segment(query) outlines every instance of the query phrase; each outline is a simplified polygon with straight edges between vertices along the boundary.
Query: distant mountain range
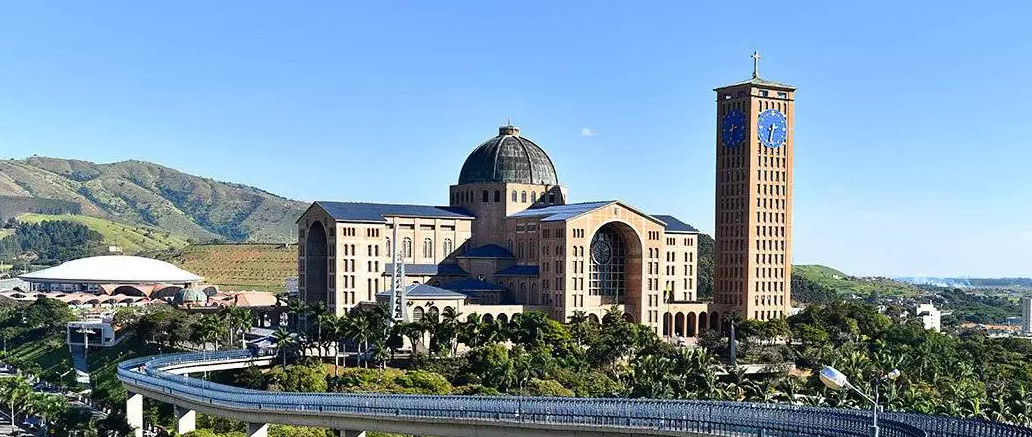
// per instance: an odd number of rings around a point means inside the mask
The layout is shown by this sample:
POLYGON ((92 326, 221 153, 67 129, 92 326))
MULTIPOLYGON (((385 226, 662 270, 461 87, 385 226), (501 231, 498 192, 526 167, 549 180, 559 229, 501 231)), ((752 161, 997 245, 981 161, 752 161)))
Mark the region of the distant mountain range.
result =
POLYGON ((209 242, 215 240, 231 242, 258 242, 279 243, 296 241, 295 221, 308 204, 275 195, 254 187, 218 181, 191 175, 164 166, 142 161, 127 161, 105 164, 57 158, 33 157, 28 159, 0 161, 0 217, 4 220, 26 213, 49 214, 74 214, 101 218, 117 222, 158 228, 193 242, 209 242))
POLYGON ((1032 278, 974 278, 928 277, 900 277, 895 280, 916 285, 927 285, 954 288, 1032 288, 1032 278))

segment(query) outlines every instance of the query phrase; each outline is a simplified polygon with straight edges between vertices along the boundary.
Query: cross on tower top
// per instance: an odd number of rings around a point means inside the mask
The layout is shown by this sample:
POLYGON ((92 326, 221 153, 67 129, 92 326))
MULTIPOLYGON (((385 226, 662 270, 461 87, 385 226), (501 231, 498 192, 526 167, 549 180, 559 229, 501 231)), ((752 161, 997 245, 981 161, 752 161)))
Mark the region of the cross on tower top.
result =
POLYGON ((754 51, 754 53, 750 56, 754 59, 753 60, 754 65, 752 77, 754 78, 758 78, 758 66, 759 60, 763 58, 762 57, 758 51, 754 51))

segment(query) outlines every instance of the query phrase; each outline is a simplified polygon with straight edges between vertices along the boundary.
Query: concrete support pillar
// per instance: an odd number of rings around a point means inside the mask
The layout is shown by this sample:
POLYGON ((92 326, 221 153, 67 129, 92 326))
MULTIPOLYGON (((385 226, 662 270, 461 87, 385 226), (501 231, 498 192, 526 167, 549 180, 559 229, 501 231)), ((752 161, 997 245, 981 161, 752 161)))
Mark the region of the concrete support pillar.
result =
POLYGON ((269 424, 265 423, 247 423, 247 437, 268 437, 268 432, 269 424))
POLYGON ((135 437, 143 437, 143 396, 140 394, 132 393, 128 393, 126 404, 126 416, 128 425, 135 430, 133 432, 135 437))
POLYGON ((339 432, 339 437, 366 437, 366 431, 349 430, 345 429, 341 429, 339 432))
POLYGON ((196 430, 196 414, 195 410, 187 409, 178 407, 176 408, 177 424, 177 432, 181 435, 196 430))

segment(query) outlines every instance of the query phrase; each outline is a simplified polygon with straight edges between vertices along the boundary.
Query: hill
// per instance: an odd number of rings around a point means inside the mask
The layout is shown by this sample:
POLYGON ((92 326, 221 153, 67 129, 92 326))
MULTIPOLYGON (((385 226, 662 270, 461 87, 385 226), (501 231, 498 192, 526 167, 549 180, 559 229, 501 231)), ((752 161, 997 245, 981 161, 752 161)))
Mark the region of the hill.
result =
POLYGON ((836 296, 842 296, 855 295, 863 297, 877 295, 883 297, 894 297, 913 296, 921 294, 921 290, 916 286, 896 281, 888 278, 872 277, 854 277, 827 266, 817 265, 794 265, 792 275, 792 299, 801 302, 813 302, 827 300, 836 296))
POLYGON ((186 270, 204 277, 206 281, 218 285, 227 290, 253 290, 273 292, 284 292, 286 278, 297 276, 297 247, 292 245, 248 245, 192 245, 181 249, 147 254, 156 258, 171 262, 186 270))
POLYGON ((156 228, 146 226, 122 224, 99 218, 80 215, 56 215, 34 214, 30 213, 17 216, 18 221, 28 223, 36 223, 55 220, 79 223, 86 226, 102 235, 104 246, 120 246, 124 253, 131 254, 147 251, 165 250, 182 248, 188 244, 186 239, 156 228))
POLYGON ((166 167, 144 161, 128 161, 106 164, 55 158, 33 157, 28 159, 0 161, 0 214, 7 217, 28 213, 72 213, 135 225, 160 228, 180 237, 196 242, 219 240, 234 242, 293 242, 295 231, 294 222, 307 204, 274 195, 254 187, 218 181, 191 175, 166 167))

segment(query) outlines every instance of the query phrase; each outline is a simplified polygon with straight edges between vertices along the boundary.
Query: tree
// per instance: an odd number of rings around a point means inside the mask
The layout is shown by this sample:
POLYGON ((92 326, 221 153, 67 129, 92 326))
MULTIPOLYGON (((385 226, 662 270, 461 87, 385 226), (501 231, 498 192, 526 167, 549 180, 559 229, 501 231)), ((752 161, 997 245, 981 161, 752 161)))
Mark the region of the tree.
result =
POLYGON ((292 318, 291 328, 296 332, 300 332, 302 319, 306 316, 310 310, 310 307, 302 300, 295 297, 290 297, 287 302, 287 310, 292 318))
POLYGON ((196 331, 203 346, 210 342, 215 350, 218 350, 219 339, 222 335, 224 323, 220 314, 207 314, 202 316, 196 331))
POLYGON ((287 353, 298 345, 297 335, 286 330, 281 326, 278 330, 273 332, 273 337, 277 346, 277 350, 282 356, 283 366, 287 366, 287 353))
POLYGON ((20 376, 11 377, 0 380, 0 397, 6 405, 13 424, 16 420, 18 415, 30 404, 33 391, 32 386, 25 377, 20 376))

